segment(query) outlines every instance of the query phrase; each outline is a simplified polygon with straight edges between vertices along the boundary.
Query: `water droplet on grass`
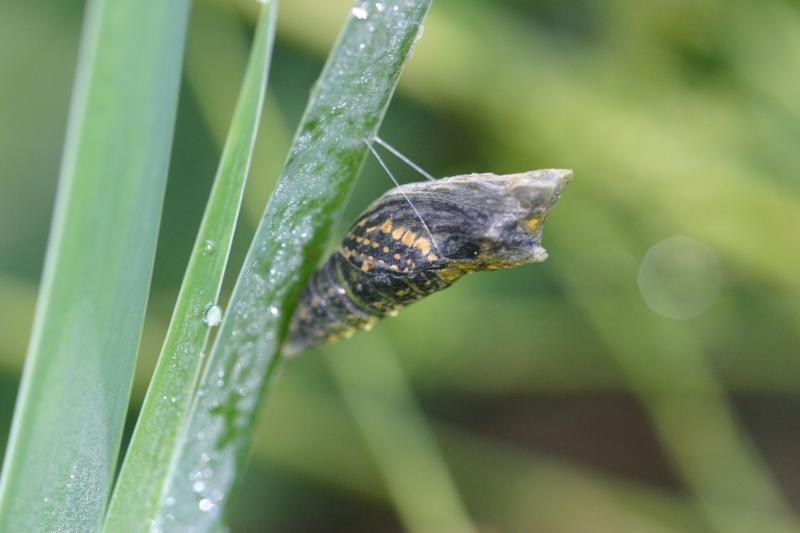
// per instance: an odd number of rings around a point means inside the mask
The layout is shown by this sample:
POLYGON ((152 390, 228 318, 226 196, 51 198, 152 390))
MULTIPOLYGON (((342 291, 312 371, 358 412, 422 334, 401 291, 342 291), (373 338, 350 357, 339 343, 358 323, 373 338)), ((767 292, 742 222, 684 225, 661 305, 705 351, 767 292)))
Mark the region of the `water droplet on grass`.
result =
POLYGON ((216 507, 214 503, 210 500, 206 498, 202 498, 198 503, 198 507, 201 511, 206 512, 210 511, 216 507))
POLYGON ((204 313, 203 320, 209 327, 216 327, 221 323, 222 319, 222 310, 218 305, 210 304, 206 309, 204 313))
POLYGON ((216 245, 214 241, 210 240, 206 240, 203 244, 201 251, 203 255, 209 255, 215 252, 216 248, 216 245))
POLYGON ((360 20, 366 20, 368 17, 368 12, 362 7, 354 6, 351 11, 353 16, 357 19, 360 20))

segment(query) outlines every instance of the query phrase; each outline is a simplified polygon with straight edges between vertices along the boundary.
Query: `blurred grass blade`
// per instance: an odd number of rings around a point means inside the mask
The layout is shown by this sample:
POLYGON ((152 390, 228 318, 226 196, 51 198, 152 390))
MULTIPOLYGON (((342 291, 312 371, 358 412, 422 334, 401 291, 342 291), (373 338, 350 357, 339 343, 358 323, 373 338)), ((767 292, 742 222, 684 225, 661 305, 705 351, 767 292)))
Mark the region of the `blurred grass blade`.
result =
POLYGON ((187 0, 142 3, 132 0, 95 0, 88 3, 59 187, 41 290, 0 487, 0 531, 94 531, 99 526, 116 463, 151 276, 175 117, 188 8, 187 0))
POLYGON ((472 525, 438 447, 430 426, 415 399, 403 369, 384 338, 374 334, 361 339, 360 346, 335 345, 331 347, 328 362, 343 399, 349 408, 391 495, 396 509, 407 531, 412 532, 451 531, 465 533, 476 531, 472 525), (426 497, 420 497, 420 487, 424 487, 426 497))
POLYGON ((297 294, 319 259, 335 221, 351 189, 368 150, 363 140, 375 135, 397 83, 402 65, 410 52, 430 0, 396 0, 383 2, 380 8, 357 2, 315 87, 274 194, 254 238, 232 296, 231 302, 202 377, 181 451, 173 460, 169 489, 164 498, 161 517, 170 529, 191 526, 203 531, 220 525, 222 512, 238 474, 243 468, 260 398, 266 393, 266 385, 276 376, 281 358, 277 356, 297 294))
POLYGON ((203 351, 208 338, 210 326, 204 321, 204 313, 208 306, 216 304, 223 278, 253 150, 266 88, 275 30, 278 0, 274 0, 263 8, 259 19, 248 66, 214 184, 176 304, 171 323, 110 503, 105 526, 106 531, 146 531, 153 524, 168 472, 169 462, 179 440, 180 429, 188 413, 194 388, 203 360, 203 351))

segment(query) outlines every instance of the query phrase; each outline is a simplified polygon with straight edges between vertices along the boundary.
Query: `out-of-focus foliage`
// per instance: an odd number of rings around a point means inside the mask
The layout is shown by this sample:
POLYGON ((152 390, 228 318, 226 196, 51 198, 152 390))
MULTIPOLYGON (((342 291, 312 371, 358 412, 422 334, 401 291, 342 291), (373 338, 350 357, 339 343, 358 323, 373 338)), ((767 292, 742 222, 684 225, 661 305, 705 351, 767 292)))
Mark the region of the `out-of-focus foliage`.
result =
MULTIPOLYGON (((674 1, 435 0, 381 135, 439 177, 473 171, 509 172, 544 167, 573 167, 576 175, 544 230, 548 262, 504 272, 473 275, 345 343, 311 352, 287 364, 264 416, 264 434, 255 444, 253 465, 234 512, 233 530, 384 531, 468 522, 481 531, 714 531, 797 530, 791 513, 800 509, 800 469, 795 450, 800 434, 800 250, 795 233, 800 226, 800 157, 795 145, 800 132, 800 8, 790 0, 674 1), (695 244, 664 251, 680 235, 695 244), (438 514, 426 507, 429 497, 440 503, 438 514), (677 307, 685 320, 666 317, 677 307)), ((4 441, 30 326, 54 192, 83 4, 79 1, 9 1, 0 5, 0 409, 4 441)), ((254 3, 204 0, 194 4, 166 206, 135 394, 140 399, 154 362, 200 218, 238 88, 254 20, 254 3)), ((234 273, 260 215, 311 87, 351 2, 295 0, 282 4, 265 125, 269 145, 257 151, 232 267, 234 273)), ((391 184, 374 163, 367 164, 348 211, 355 214, 391 184)), ((400 177, 419 179, 395 161, 400 177)))

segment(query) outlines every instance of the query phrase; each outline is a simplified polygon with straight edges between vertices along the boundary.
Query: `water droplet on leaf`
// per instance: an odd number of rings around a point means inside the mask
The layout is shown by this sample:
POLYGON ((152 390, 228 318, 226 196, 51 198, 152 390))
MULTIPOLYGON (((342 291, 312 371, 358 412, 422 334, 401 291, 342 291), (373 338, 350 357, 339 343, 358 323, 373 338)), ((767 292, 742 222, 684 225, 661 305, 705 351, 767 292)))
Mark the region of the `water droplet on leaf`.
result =
POLYGON ((209 327, 216 327, 221 323, 222 319, 222 310, 218 305, 210 304, 206 309, 204 313, 203 320, 209 327))
POLYGON ((209 255, 215 252, 216 248, 216 245, 214 241, 210 240, 206 240, 203 244, 201 251, 203 255, 209 255))
POLYGON ((206 498, 202 498, 198 503, 198 507, 201 511, 206 512, 210 511, 211 510, 215 507, 215 504, 210 500, 206 498))

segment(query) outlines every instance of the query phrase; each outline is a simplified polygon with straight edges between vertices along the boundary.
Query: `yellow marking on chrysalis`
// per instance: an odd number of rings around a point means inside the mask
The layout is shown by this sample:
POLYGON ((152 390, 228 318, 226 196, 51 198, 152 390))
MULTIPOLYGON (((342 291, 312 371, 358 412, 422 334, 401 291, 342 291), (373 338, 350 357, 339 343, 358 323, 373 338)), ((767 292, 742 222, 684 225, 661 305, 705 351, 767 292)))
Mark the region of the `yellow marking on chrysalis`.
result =
POLYGON ((392 264, 391 266, 390 264, 390 269, 395 270, 395 271, 399 270, 399 268, 396 264, 392 264))
POLYGON ((406 230, 404 227, 401 226, 397 228, 392 232, 392 237, 397 240, 399 240, 406 230))
POLYGON ((408 272, 411 270, 407 267, 406 266, 403 270, 403 272, 408 272))
POLYGON ((367 221, 366 219, 361 219, 357 224, 358 227, 362 227, 366 225, 367 221))
POLYGON ((414 262, 413 261, 411 258, 407 258, 409 259, 406 259, 406 263, 410 265, 414 262))
POLYGON ((372 247, 375 248, 377 248, 381 245, 377 242, 373 241, 372 243, 372 247))
POLYGON ((526 220, 526 225, 531 231, 535 231, 539 224, 542 218, 538 217, 531 217, 526 220))
POLYGON ((356 237, 356 239, 355 239, 357 243, 360 243, 364 240, 363 237, 356 237))
POLYGON ((391 219, 387 219, 380 227, 381 231, 385 232, 383 233, 388 233, 392 231, 392 225, 393 227, 392 221, 391 219))
POLYGON ((363 240, 363 244, 365 245, 369 245, 371 241, 368 238, 364 238, 363 240))
POLYGON ((395 253, 394 255, 393 253, 393 258, 397 260, 399 260, 401 259, 401 255, 399 253, 395 253))
POLYGON ((464 272, 457 269, 451 268, 453 269, 447 269, 443 270, 438 273, 439 277, 446 282, 451 283, 463 276, 464 272))
POLYGON ((366 272, 370 270, 372 268, 372 264, 370 262, 366 261, 364 261, 361 265, 361 267, 362 271, 366 272))
POLYGON ((438 260, 438 256, 437 256, 434 254, 429 254, 428 256, 427 254, 427 259, 432 262, 438 260))
POLYGON ((403 236, 401 240, 403 244, 408 245, 406 246, 411 246, 414 241, 416 237, 416 236, 413 232, 409 231, 407 231, 403 236))
POLYGON ((423 255, 427 255, 430 251, 431 247, 430 241, 424 237, 420 237, 414 241, 413 246, 417 248, 421 251, 423 255))
POLYGON ((384 254, 385 253, 389 253, 390 250, 388 246, 384 246, 382 250, 384 254))

